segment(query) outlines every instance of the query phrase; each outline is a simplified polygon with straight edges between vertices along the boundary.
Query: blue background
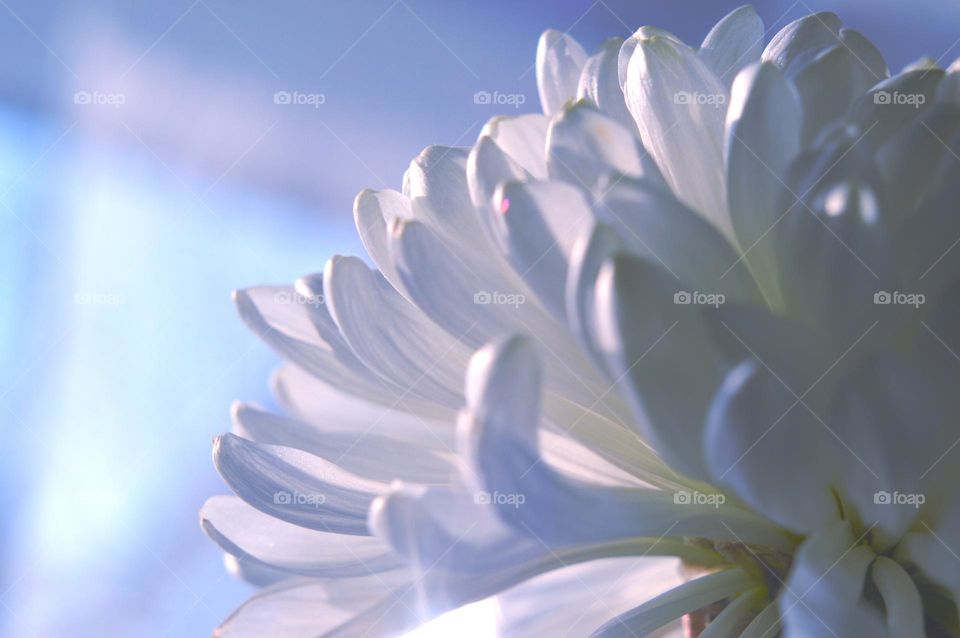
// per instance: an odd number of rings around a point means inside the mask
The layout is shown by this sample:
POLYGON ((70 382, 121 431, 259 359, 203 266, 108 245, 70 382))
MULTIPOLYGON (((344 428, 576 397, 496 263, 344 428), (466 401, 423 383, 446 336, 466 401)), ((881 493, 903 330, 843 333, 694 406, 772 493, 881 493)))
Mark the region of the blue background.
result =
MULTIPOLYGON (((250 591, 224 574, 220 552, 200 533, 196 513, 207 495, 226 492, 210 463, 210 437, 229 428, 228 406, 236 397, 270 405, 266 380, 277 359, 241 326, 230 303, 230 289, 260 283, 286 282, 322 267, 329 254, 362 252, 352 230, 352 198, 361 188, 397 188, 408 161, 427 144, 469 145, 497 107, 473 104, 475 91, 524 94, 520 112, 538 110, 533 64, 537 37, 548 26, 570 31, 589 49, 647 23, 662 26, 694 44, 737 2, 565 1, 372 1, 360 2, 193 0, 136 3, 100 0, 0 0, 0 453, 0 636, 206 636, 250 591), (323 95, 323 105, 274 104, 276 91, 323 95), (76 103, 78 91, 100 101, 124 103, 76 103)), ((926 53, 945 66, 959 55, 960 4, 943 0, 802 2, 763 1, 755 4, 770 31, 807 12, 830 9, 877 43, 894 71, 926 53)))

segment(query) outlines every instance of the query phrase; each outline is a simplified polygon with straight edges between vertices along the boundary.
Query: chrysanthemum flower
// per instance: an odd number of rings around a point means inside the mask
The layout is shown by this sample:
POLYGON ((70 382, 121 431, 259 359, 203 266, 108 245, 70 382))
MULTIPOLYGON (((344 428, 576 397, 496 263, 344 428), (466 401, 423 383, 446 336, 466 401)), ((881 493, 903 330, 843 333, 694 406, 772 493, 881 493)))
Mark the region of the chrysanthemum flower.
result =
POLYGON ((880 51, 829 13, 812 15, 787 25, 764 47, 764 26, 748 6, 721 19, 697 50, 662 30, 644 27, 626 41, 609 40, 591 57, 569 36, 548 30, 537 51, 537 80, 544 113, 490 120, 472 149, 430 147, 412 162, 400 191, 361 192, 355 203, 357 227, 375 269, 356 257, 336 257, 292 287, 260 287, 235 294, 243 320, 288 360, 274 380, 286 417, 241 404, 234 409, 235 430, 215 442, 214 463, 238 497, 214 497, 202 510, 203 528, 227 551, 231 568, 264 588, 217 630, 222 637, 393 636, 447 610, 497 595, 503 636, 643 636, 672 631, 700 637, 960 636, 960 495, 957 486, 960 277, 960 69, 921 62, 891 77, 880 51))

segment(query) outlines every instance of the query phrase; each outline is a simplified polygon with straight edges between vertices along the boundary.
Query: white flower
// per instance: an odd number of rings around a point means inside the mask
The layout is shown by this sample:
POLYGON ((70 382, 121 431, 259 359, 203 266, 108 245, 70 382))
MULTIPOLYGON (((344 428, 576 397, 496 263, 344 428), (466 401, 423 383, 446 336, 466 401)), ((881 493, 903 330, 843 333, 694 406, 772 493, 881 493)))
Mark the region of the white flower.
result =
POLYGON ((960 377, 959 216, 960 72, 923 65, 890 78, 878 49, 831 14, 816 14, 789 24, 763 49, 763 25, 748 6, 718 22, 697 51, 665 31, 644 27, 626 41, 608 40, 592 58, 567 34, 545 32, 536 55, 543 114, 493 119, 471 149, 430 147, 412 162, 399 191, 362 192, 355 203, 357 227, 377 271, 354 257, 333 257, 323 271, 287 287, 260 287, 236 293, 244 321, 289 361, 274 380, 286 417, 242 405, 234 409, 235 430, 215 442, 215 465, 238 497, 214 497, 201 512, 205 530, 228 552, 231 569, 265 588, 220 627, 220 636, 372 636, 397 634, 449 609, 498 594, 505 635, 640 636, 684 622, 688 636, 956 636, 960 538, 956 412, 960 377))

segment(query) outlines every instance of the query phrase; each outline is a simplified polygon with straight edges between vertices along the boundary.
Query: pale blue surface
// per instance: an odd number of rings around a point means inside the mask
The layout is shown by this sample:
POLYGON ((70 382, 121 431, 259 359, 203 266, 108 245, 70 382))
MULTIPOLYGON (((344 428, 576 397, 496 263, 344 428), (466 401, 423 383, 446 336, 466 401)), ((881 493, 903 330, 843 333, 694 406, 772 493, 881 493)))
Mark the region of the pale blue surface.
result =
MULTIPOLYGON (((276 359, 237 320, 228 293, 233 288, 262 281, 286 281, 320 266, 335 245, 350 245, 346 231, 333 232, 303 208, 237 188, 213 190, 202 205, 192 193, 205 191, 211 180, 179 179, 147 152, 117 151, 64 140, 6 197, 12 210, 2 211, 5 297, 2 334, 8 359, 3 369, 4 399, 5 500, 16 515, 3 519, 13 539, 5 543, 3 636, 205 635, 248 591, 225 575, 218 552, 200 533, 196 514, 206 495, 225 491, 210 463, 210 437, 229 427, 228 405, 237 396, 270 403, 265 384, 276 359)), ((0 189, 12 184, 58 135, 58 127, 5 113, 0 123, 5 141, 0 157, 0 189)))

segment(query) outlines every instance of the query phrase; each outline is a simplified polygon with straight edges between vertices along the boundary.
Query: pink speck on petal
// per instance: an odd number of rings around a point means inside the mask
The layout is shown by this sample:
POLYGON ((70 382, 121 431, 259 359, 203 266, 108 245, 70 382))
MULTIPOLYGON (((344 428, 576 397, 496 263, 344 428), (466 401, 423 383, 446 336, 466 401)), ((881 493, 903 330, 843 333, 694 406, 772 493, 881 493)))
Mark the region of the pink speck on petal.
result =
POLYGON ((510 200, 505 197, 501 200, 500 209, 501 214, 506 214, 510 207, 510 200))

